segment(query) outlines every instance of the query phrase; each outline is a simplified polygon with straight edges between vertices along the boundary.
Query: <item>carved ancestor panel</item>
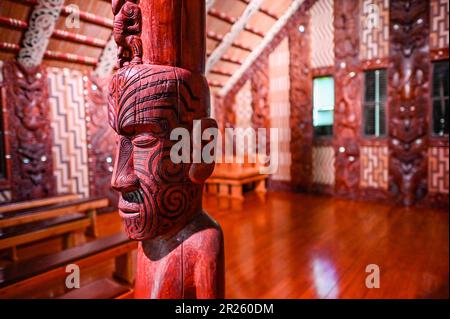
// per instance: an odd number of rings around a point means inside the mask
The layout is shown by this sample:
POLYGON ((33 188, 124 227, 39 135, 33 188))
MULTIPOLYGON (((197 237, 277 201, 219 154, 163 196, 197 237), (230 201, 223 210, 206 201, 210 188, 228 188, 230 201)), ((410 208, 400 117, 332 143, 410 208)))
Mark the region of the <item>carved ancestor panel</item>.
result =
POLYGON ((399 0, 391 2, 390 9, 390 47, 389 88, 390 109, 389 116, 389 137, 390 159, 389 165, 390 191, 395 200, 406 205, 411 205, 423 198, 427 190, 427 141, 428 129, 427 116, 430 105, 430 80, 429 37, 429 2, 420 0, 399 0))
POLYGON ((335 152, 333 146, 315 146, 312 152, 313 174, 313 182, 317 184, 328 185, 335 185, 335 152))
POLYGON ((53 166, 51 146, 52 142, 52 133, 50 125, 50 118, 48 100, 48 93, 45 70, 38 68, 28 69, 15 62, 4 62, 4 78, 6 90, 6 100, 8 104, 9 116, 8 120, 10 133, 9 140, 12 165, 11 169, 14 174, 11 187, 12 201, 19 201, 48 197, 55 194, 55 186, 53 174, 53 166))
POLYGON ((113 168, 113 160, 115 156, 115 140, 113 132, 108 123, 107 94, 109 78, 100 79, 91 77, 85 84, 85 97, 88 151, 88 158, 90 195, 95 196, 108 197, 110 206, 117 207, 118 201, 118 194, 111 187, 111 179, 113 168))
POLYGON ((334 0, 317 0, 310 10, 311 18, 311 68, 320 68, 334 65, 334 24, 333 26, 334 17, 333 12, 334 0))
POLYGON ((48 46, 49 40, 53 32, 56 23, 60 15, 61 9, 64 3, 64 0, 39 0, 34 7, 30 17, 28 29, 25 33, 23 39, 22 46, 18 54, 17 60, 23 65, 28 68, 36 67, 41 64, 45 51, 48 46))
POLYGON ((335 83, 337 84, 335 90, 335 96, 336 102, 334 116, 334 128, 336 159, 335 163, 336 169, 335 190, 337 195, 348 197, 356 197, 358 192, 360 171, 359 162, 359 144, 361 109, 361 89, 363 85, 359 62, 359 0, 335 0, 334 20, 335 34, 335 54, 336 60, 335 83))
POLYGON ((449 194, 449 147, 430 147, 428 154, 428 180, 429 178, 428 187, 430 193, 436 193, 449 194))
POLYGON ((270 125, 270 121, 269 114, 270 110, 269 105, 269 88, 270 84, 269 75, 269 65, 268 56, 264 56, 260 62, 259 65, 251 79, 252 101, 252 106, 253 110, 252 119, 253 126, 255 129, 260 128, 268 128, 270 125))
POLYGON ((270 102, 270 116, 272 128, 278 128, 278 171, 272 175, 272 180, 290 181, 291 177, 290 170, 291 163, 290 144, 291 139, 290 124, 290 98, 289 55, 289 40, 287 37, 272 53, 269 58, 270 90, 269 96, 270 102))
POLYGON ((388 57, 389 51, 389 0, 360 0, 361 23, 360 24, 360 60, 369 60, 388 57))
POLYGON ((48 80, 50 92, 49 98, 51 109, 51 123, 53 131, 53 144, 54 172, 56 179, 58 193, 75 193, 89 196, 88 164, 87 155, 86 126, 86 119, 84 97, 84 82, 88 78, 83 79, 83 75, 80 71, 66 69, 54 68, 48 68, 48 80))
POLYGON ((430 36, 430 49, 444 49, 449 47, 449 0, 431 0, 431 13, 430 36))
POLYGON ((387 190, 388 188, 388 146, 365 146, 361 148, 361 175, 360 186, 363 188, 371 188, 387 190))
POLYGON ((312 76, 310 66, 310 35, 309 12, 305 12, 298 20, 298 28, 292 28, 289 33, 290 53, 290 69, 291 89, 290 93, 291 113, 290 123, 291 131, 291 151, 292 159, 291 170, 292 184, 294 188, 306 191, 310 189, 312 182, 312 154, 313 136, 312 113, 312 76), (303 29, 303 33, 298 31, 303 29))

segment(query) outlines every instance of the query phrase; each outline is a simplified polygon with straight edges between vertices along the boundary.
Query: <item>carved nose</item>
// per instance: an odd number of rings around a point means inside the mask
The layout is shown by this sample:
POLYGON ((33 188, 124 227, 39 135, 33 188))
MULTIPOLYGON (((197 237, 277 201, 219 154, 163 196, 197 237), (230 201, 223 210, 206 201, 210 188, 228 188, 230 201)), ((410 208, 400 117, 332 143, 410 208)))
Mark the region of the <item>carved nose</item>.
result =
POLYGON ((138 178, 135 174, 128 174, 130 175, 123 176, 119 176, 113 180, 112 181, 111 185, 113 189, 119 192, 123 193, 132 192, 138 190, 140 187, 139 179, 138 178))

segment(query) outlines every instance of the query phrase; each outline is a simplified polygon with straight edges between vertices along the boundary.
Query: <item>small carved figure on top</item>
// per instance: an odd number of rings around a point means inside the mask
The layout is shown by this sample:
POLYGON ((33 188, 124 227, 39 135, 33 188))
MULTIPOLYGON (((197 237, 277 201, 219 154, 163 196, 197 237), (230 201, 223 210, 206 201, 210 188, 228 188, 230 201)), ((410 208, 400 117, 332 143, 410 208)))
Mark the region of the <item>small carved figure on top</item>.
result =
POLYGON ((140 37, 142 30, 142 19, 141 10, 138 4, 139 0, 112 0, 112 9, 114 16, 114 26, 113 33, 114 39, 118 46, 118 67, 120 68, 128 64, 142 64, 142 42, 140 37))

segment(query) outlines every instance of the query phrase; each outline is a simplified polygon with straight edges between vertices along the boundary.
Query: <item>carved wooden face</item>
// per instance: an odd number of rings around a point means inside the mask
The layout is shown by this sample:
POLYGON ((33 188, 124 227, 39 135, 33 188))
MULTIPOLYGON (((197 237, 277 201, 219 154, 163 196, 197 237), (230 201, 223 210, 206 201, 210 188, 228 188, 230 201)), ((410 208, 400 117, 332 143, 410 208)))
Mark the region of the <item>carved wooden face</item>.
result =
POLYGON ((170 154, 171 147, 177 142, 169 140, 172 129, 182 127, 192 131, 192 120, 206 117, 209 104, 209 90, 204 76, 192 73, 187 70, 173 67, 142 64, 121 68, 113 78, 110 85, 109 108, 109 116, 110 124, 117 134, 117 152, 111 186, 120 193, 119 212, 124 221, 129 237, 136 240, 145 240, 172 233, 184 226, 189 218, 201 208, 202 183, 194 182, 190 176, 193 165, 187 163, 175 164, 171 161, 170 154))

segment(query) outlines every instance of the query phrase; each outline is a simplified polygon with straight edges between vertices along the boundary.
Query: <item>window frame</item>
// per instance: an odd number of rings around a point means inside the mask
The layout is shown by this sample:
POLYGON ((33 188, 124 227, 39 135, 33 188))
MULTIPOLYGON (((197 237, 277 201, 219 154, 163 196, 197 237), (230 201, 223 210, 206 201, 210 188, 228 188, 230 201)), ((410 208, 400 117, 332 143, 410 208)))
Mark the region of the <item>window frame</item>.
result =
POLYGON ((335 134, 335 129, 334 131, 335 124, 335 120, 334 115, 335 117, 336 99, 336 84, 335 79, 333 74, 325 72, 317 72, 317 74, 313 74, 312 79, 312 101, 311 116, 313 132, 313 139, 315 140, 322 141, 326 141, 331 140, 334 138, 335 134), (333 93, 334 103, 332 113, 333 111, 333 117, 332 134, 328 135, 316 135, 314 123, 314 80, 318 78, 328 78, 326 77, 334 79, 333 80, 333 93))
POLYGON ((372 68, 367 68, 362 70, 364 75, 362 88, 361 101, 362 99, 361 106, 361 126, 360 133, 361 131, 361 136, 364 140, 379 141, 387 140, 389 133, 389 74, 388 67, 377 65, 372 68), (366 108, 365 94, 367 86, 366 85, 366 76, 365 78, 367 72, 374 72, 384 70, 386 74, 386 89, 385 110, 385 114, 384 118, 385 126, 385 131, 383 135, 369 135, 365 133, 365 106, 366 108))
POLYGON ((448 141, 450 135, 448 134, 439 135, 434 133, 434 98, 433 94, 434 80, 434 76, 435 64, 441 62, 447 62, 450 67, 450 62, 448 57, 445 58, 432 60, 431 63, 431 67, 430 86, 430 99, 429 106, 430 104, 429 111, 429 136, 431 140, 434 140, 439 141, 441 140, 449 142, 448 141))

